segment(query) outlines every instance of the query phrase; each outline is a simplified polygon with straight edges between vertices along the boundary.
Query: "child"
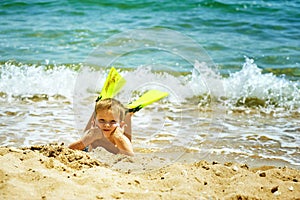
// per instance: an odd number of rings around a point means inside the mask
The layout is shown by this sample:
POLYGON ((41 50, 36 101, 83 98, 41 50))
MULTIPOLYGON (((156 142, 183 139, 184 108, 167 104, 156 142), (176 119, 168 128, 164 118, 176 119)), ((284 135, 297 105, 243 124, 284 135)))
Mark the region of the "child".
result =
POLYGON ((70 149, 84 150, 87 146, 89 151, 97 147, 101 147, 105 148, 109 152, 117 154, 118 153, 132 156, 134 155, 132 146, 131 141, 131 131, 130 122, 131 114, 129 113, 126 114, 126 109, 118 100, 111 98, 100 100, 96 103, 95 110, 93 115, 87 126, 86 134, 79 140, 69 145, 70 149), (129 123, 128 126, 125 122, 129 123))

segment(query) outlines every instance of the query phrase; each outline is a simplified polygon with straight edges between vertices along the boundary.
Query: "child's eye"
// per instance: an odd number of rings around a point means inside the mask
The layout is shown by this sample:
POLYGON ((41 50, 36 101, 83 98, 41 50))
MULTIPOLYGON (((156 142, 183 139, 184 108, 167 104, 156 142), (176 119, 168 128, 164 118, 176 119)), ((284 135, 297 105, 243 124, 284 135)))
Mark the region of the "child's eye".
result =
POLYGON ((99 119, 98 122, 100 123, 104 123, 107 122, 103 119, 99 119))
POLYGON ((109 121, 109 122, 103 119, 98 119, 98 123, 103 125, 104 124, 116 125, 118 122, 115 120, 113 120, 109 121))

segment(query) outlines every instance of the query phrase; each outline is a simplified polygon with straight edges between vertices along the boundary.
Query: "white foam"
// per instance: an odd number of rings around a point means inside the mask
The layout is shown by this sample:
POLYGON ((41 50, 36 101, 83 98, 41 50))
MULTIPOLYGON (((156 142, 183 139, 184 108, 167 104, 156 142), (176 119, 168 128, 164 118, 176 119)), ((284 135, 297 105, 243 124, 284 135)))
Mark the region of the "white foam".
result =
POLYGON ((253 59, 246 58, 246 61, 243 66, 242 70, 235 73, 232 73, 228 79, 223 79, 224 86, 226 91, 227 97, 231 103, 231 104, 241 99, 244 100, 249 97, 257 98, 266 101, 266 104, 272 107, 272 104, 277 104, 276 107, 284 107, 289 109, 293 109, 300 106, 300 96, 299 83, 290 81, 282 77, 277 77, 271 73, 263 74, 262 69, 258 68, 253 59))
MULTIPOLYGON (((179 75, 174 75, 169 72, 153 72, 151 68, 141 67, 130 71, 122 69, 121 74, 127 81, 126 85, 121 91, 118 97, 124 102, 128 102, 133 98, 132 93, 136 91, 144 92, 150 89, 158 89, 169 93, 168 101, 178 103, 192 99, 199 102, 198 96, 204 96, 208 94, 218 99, 225 97, 226 103, 230 107, 236 104, 237 101, 244 101, 248 98, 256 98, 264 101, 267 106, 261 109, 265 112, 278 111, 282 108, 295 111, 299 110, 300 104, 300 86, 299 82, 290 81, 282 77, 278 77, 270 73, 264 75, 261 69, 257 67, 253 60, 246 58, 243 68, 239 71, 231 74, 228 78, 223 78, 215 72, 211 70, 203 63, 196 62, 194 68, 191 73, 179 75)), ((57 95, 61 95, 70 99, 74 99, 74 92, 81 97, 96 96, 101 89, 106 77, 108 70, 93 70, 86 68, 79 72, 71 68, 64 65, 56 66, 50 69, 42 65, 15 64, 7 62, 1 65, 0 80, 0 92, 7 94, 9 96, 22 96, 40 94, 45 94, 49 96, 57 95), (78 84, 78 75, 83 77, 83 84, 78 84)))
POLYGON ((1 78, 0 87, 0 92, 6 93, 9 96, 20 96, 40 94, 45 94, 50 96, 57 95, 61 95, 71 99, 73 95, 73 90, 75 82, 75 78, 77 73, 73 70, 63 65, 59 66, 55 66, 51 69, 46 69, 46 66, 36 66, 38 65, 31 66, 24 64, 20 66, 10 63, 6 63, 1 66, 0 80, 1 78))

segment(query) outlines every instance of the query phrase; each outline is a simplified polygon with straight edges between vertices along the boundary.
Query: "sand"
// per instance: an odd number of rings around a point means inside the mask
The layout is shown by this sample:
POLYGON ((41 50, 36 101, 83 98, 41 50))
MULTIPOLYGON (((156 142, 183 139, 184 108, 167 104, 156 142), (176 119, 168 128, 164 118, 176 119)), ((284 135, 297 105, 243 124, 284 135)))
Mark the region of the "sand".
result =
POLYGON ((132 157, 111 154, 101 149, 90 153, 72 150, 63 145, 49 144, 50 145, 33 146, 26 148, 0 147, 0 199, 126 199, 300 199, 300 170, 285 167, 263 166, 256 168, 249 168, 246 164, 230 163, 222 163, 202 161, 188 164, 178 163, 167 164, 165 160, 158 157, 146 157, 140 156, 132 157))

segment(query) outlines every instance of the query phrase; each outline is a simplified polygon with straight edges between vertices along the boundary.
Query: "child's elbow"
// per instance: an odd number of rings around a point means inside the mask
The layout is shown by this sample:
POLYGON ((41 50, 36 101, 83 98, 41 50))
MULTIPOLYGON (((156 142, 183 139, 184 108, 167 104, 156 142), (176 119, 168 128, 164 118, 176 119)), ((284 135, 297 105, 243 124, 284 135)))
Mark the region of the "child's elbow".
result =
POLYGON ((122 154, 130 156, 134 156, 134 152, 132 151, 128 151, 120 149, 119 150, 118 154, 122 154))
POLYGON ((68 148, 75 150, 82 150, 86 147, 85 146, 81 141, 76 141, 78 142, 75 142, 69 145, 68 148))
POLYGON ((128 154, 126 155, 130 156, 134 156, 134 152, 128 152, 128 154))

